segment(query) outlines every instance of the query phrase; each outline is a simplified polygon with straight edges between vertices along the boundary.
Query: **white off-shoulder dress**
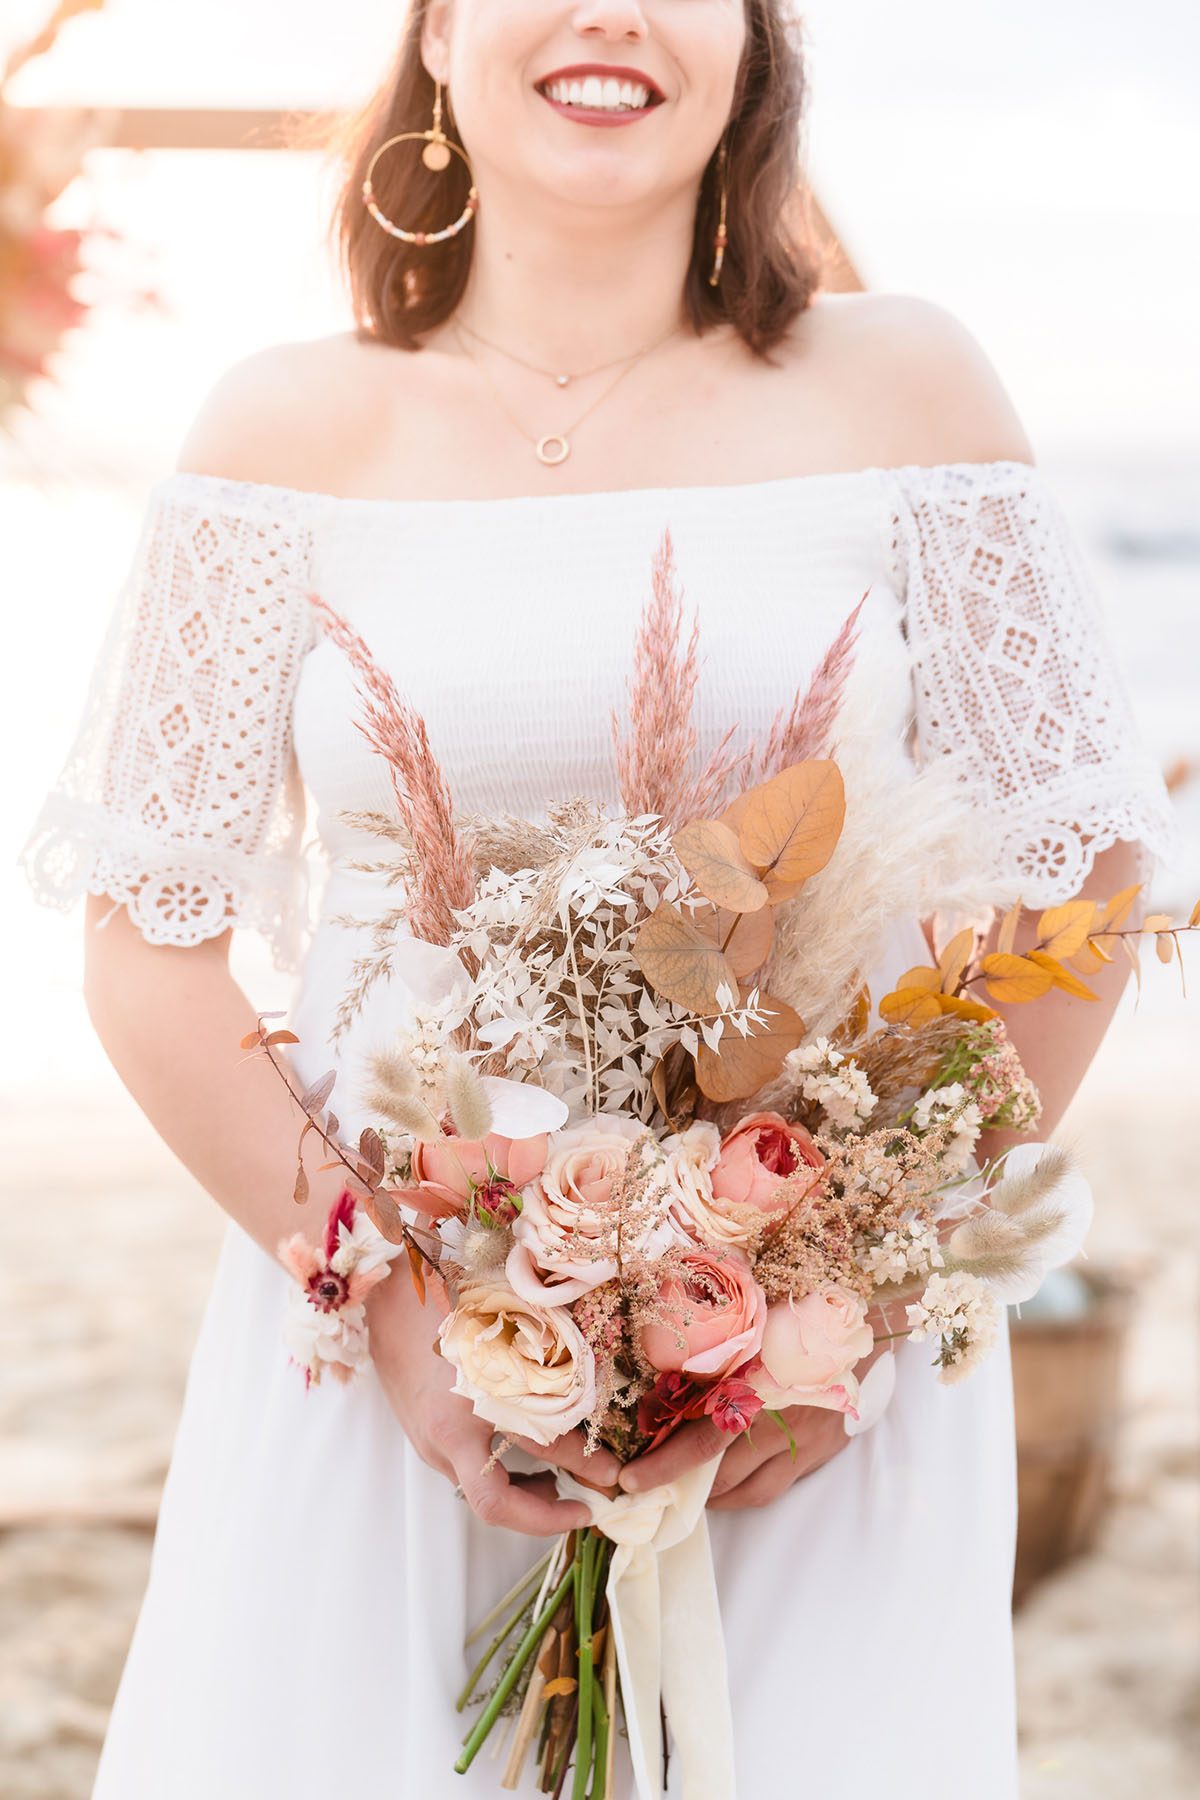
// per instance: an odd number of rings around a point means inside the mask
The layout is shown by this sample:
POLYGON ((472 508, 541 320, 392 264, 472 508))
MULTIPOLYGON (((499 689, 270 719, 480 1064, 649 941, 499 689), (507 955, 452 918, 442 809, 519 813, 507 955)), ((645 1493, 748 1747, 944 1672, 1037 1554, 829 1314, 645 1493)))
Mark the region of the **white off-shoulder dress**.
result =
MULTIPOLYGON (((117 895, 150 942, 186 946, 240 925, 266 934, 278 968, 295 972, 293 1057, 305 1079, 339 1067, 338 1111, 348 1134, 365 1122, 356 1089, 361 1052, 406 1020, 404 994, 384 983, 333 1056, 327 1038, 363 936, 337 916, 369 917, 395 902, 396 890, 348 865, 380 848, 342 815, 392 806, 386 771, 357 728, 354 680, 307 603, 316 590, 352 623, 421 713, 461 809, 541 814, 575 793, 616 805, 609 713, 620 708, 654 548, 669 525, 686 608, 700 619, 699 758, 734 724, 759 741, 864 592, 856 683, 901 781, 915 759, 948 758, 991 824, 993 869, 1037 905, 1076 893, 1097 850, 1122 837, 1164 854, 1172 827, 1163 783, 1139 741, 1078 546, 1040 469, 1007 461, 856 470, 739 484, 479 500, 352 499, 175 471, 154 485, 74 742, 21 855, 37 897, 66 908, 87 890, 117 895), (302 855, 309 797, 320 856, 302 855)), ((464 1633, 539 1552, 536 1540, 484 1525, 410 1447, 373 1373, 306 1391, 280 1340, 289 1277, 231 1222, 194 1353, 155 1541, 151 1572, 101 1759, 95 1800, 438 1800, 499 1794, 500 1765, 485 1753, 457 1777, 464 1633)), ((707 1514, 728 1652, 739 1800, 794 1794, 830 1800, 1013 1800, 1017 1790, 1010 1604, 1016 1497, 1008 1342, 961 1388, 938 1385, 924 1346, 901 1346, 895 1399, 878 1425, 766 1508, 707 1514)), ((923 954, 916 919, 896 919, 877 977, 894 976, 923 954)), ((619 1743, 617 1794, 631 1794, 625 1741, 619 1743)))

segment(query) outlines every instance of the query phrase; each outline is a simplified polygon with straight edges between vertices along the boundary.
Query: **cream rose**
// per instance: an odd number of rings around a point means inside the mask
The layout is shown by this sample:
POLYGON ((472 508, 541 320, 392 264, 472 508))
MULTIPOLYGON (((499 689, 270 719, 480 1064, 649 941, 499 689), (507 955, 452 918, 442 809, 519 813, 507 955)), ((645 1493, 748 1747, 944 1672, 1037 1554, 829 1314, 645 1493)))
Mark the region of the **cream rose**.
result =
POLYGON ((668 1274, 657 1292, 664 1319, 643 1325, 638 1338, 647 1360, 659 1371, 676 1371, 719 1380, 760 1350, 767 1311, 765 1296, 744 1253, 734 1250, 718 1253, 700 1247, 682 1252, 684 1275, 668 1274))
POLYGON ((594 1354, 566 1309, 530 1304, 501 1281, 475 1283, 462 1291, 454 1309, 444 1317, 437 1332, 442 1354, 457 1368, 454 1391, 470 1399, 477 1414, 504 1431, 521 1434, 545 1446, 583 1420, 596 1404, 594 1354))
MULTIPOLYGON (((530 1301, 564 1306, 617 1274, 616 1257, 603 1253, 613 1236, 614 1222, 609 1209, 614 1181, 624 1172, 631 1142, 645 1129, 629 1118, 602 1114, 552 1136, 541 1174, 524 1188, 521 1212, 513 1224, 514 1243, 505 1270, 514 1290, 530 1301)), ((637 1224, 626 1223, 624 1240, 628 1247, 654 1257, 674 1238, 660 1176, 656 1176, 656 1200, 640 1206, 637 1224)))
POLYGON ((852 1414, 856 1413, 859 1389, 853 1366, 873 1349, 874 1335, 867 1321, 867 1303, 852 1291, 831 1283, 798 1300, 790 1297, 768 1308, 759 1365, 746 1376, 768 1407, 780 1408, 798 1405, 814 1405, 852 1414))

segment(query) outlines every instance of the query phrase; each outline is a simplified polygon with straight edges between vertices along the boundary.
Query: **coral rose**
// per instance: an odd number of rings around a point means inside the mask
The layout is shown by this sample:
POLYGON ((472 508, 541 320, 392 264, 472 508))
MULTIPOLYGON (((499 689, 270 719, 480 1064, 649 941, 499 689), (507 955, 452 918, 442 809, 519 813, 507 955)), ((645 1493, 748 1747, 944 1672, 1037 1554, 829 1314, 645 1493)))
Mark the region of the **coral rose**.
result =
POLYGON ((447 1134, 435 1140, 414 1143, 411 1159, 413 1186, 397 1191, 397 1198, 433 1219, 466 1215, 474 1198, 476 1209, 499 1223, 508 1223, 518 1210, 513 1197, 540 1173, 545 1161, 549 1139, 546 1133, 513 1139, 492 1132, 480 1141, 447 1134))
POLYGON ((644 1324, 637 1333, 641 1349, 652 1366, 661 1371, 677 1370, 690 1375, 720 1379, 755 1355, 761 1346, 767 1311, 766 1299, 743 1252, 732 1250, 719 1253, 699 1247, 682 1251, 683 1275, 669 1273, 659 1287, 658 1298, 664 1318, 644 1324))
MULTIPOLYGON (((611 1206, 613 1184, 624 1171, 631 1143, 645 1131, 635 1119, 603 1114, 554 1135, 539 1177, 525 1191, 520 1215, 513 1224, 514 1245, 505 1270, 515 1291, 541 1304, 568 1304, 617 1274, 617 1262, 611 1251, 616 1223, 611 1206)), ((648 1197, 640 1200, 623 1222, 623 1244, 630 1251, 657 1256, 673 1238, 660 1175, 648 1197)))
POLYGON ((824 1407, 857 1416, 858 1385, 853 1366, 872 1351, 875 1336, 866 1321, 867 1303, 853 1292, 833 1282, 798 1300, 790 1297, 769 1307, 758 1364, 746 1376, 769 1408, 809 1405, 824 1407))
POLYGON ((583 1420, 596 1404, 594 1355, 567 1309, 530 1304, 500 1280, 474 1283, 461 1292, 457 1306, 443 1318, 437 1333, 442 1353, 457 1369, 454 1391, 470 1399, 476 1413, 503 1431, 524 1435, 545 1446, 583 1420))

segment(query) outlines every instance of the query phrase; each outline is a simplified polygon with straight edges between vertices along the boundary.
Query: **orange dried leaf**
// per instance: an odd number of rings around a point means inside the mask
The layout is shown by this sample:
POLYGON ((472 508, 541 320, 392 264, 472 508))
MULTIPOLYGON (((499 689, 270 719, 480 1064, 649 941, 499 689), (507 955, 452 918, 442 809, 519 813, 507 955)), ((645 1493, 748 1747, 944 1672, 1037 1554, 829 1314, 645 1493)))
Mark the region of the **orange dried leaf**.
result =
POLYGON ((426 1298, 426 1290, 424 1262, 420 1252, 413 1243, 409 1243, 407 1249, 412 1282, 420 1303, 424 1306, 426 1298))
POLYGON ((1141 891, 1143 884, 1138 883, 1127 887, 1101 906, 1094 929, 1102 929, 1106 931, 1114 931, 1122 925, 1131 909, 1136 898, 1141 891))
POLYGON ((936 997, 940 1012, 975 1022, 982 1022, 998 1017, 994 1010, 980 1002, 957 995, 943 995, 936 997))
POLYGON ((1049 972, 1054 986, 1074 996, 1088 1000, 1095 1000, 1099 997, 1060 962, 1045 951, 1031 950, 1028 954, 1028 959, 1049 972))
POLYGON ((692 1013, 709 1014, 718 1008, 717 989, 724 981, 736 992, 738 980, 728 959, 702 930, 674 906, 661 903, 640 928, 633 946, 635 959, 657 994, 688 1008, 692 1013))
POLYGON ((724 908, 698 907, 692 916, 693 922, 721 948, 731 968, 740 980, 753 974, 765 963, 770 952, 774 934, 774 919, 770 906, 764 905, 756 911, 734 912, 724 908))
POLYGON ((309 1193, 309 1180, 302 1161, 298 1166, 292 1199, 298 1204, 302 1204, 307 1201, 309 1193))
POLYGON ((999 931, 997 941, 997 952, 1008 954, 1013 952, 1017 930, 1023 911, 1023 904, 1018 900, 1005 916, 999 931))
POLYGON ((828 759, 797 763, 750 791, 739 829, 740 845, 749 862, 760 872, 770 894, 776 888, 792 888, 826 866, 840 836, 845 816, 845 793, 840 768, 828 759))
POLYGON ((918 966, 910 969, 900 976, 897 983, 898 989, 918 989, 934 993, 939 992, 941 987, 941 976, 939 970, 928 966, 918 966))
POLYGON ((944 992, 950 994, 957 989, 973 952, 975 944, 975 933, 969 928, 965 928, 953 937, 945 947, 939 959, 940 984, 944 992))
POLYGON ((550 1699, 560 1695, 566 1695, 575 1692, 579 1682, 571 1676, 560 1675, 555 1677, 546 1683, 542 1691, 542 1698, 550 1699))
POLYGON ((769 1014, 764 1026, 751 1028, 746 1038, 726 1024, 716 1052, 701 1041, 696 1054, 696 1079, 701 1090, 708 1098, 718 1101, 743 1099, 753 1094, 778 1072, 787 1053, 801 1043, 804 1033, 803 1019, 785 1002, 760 992, 758 1005, 769 1014))
POLYGON ((866 1033, 870 1018, 871 1000, 869 989, 864 985, 856 995, 849 1011, 830 1034, 830 1040, 835 1046, 855 1042, 866 1033))
POLYGON ((1173 922, 1170 914, 1158 913, 1147 915, 1140 928, 1143 934, 1157 933, 1162 930, 1171 928, 1173 922))
POLYGON ((1198 899, 1189 917, 1189 928, 1195 928, 1200 925, 1200 899, 1198 899))
POLYGON ((1084 943, 1095 922, 1097 907, 1094 900, 1077 899, 1046 910, 1039 917, 1037 928, 1037 947, 1052 957, 1057 958, 1073 955, 1084 943))
POLYGON ((746 789, 731 801, 718 816, 720 822, 739 835, 741 823, 748 807, 753 789, 746 789))
POLYGON ((297 1035, 288 1030, 278 1030, 267 1035, 263 1041, 269 1046, 281 1043, 299 1043, 300 1040, 297 1035))
POLYGON ((1167 931, 1158 935, 1156 939, 1156 953, 1161 963, 1168 964, 1173 960, 1176 948, 1175 940, 1172 934, 1167 931))
POLYGON ((941 1008, 938 995, 930 990, 903 986, 882 998, 879 1004, 880 1016, 890 1023, 918 1026, 928 1023, 940 1016, 941 1008))
POLYGON ((239 1047, 244 1050, 256 1047, 262 1042, 262 1036, 261 1031, 256 1029, 255 1031, 244 1036, 240 1041, 239 1047))
POLYGON ((983 958, 982 965, 987 990, 992 998, 1002 1003, 1026 1002, 1041 997, 1049 990, 1053 982, 1052 973, 1025 957, 996 952, 983 958))
POLYGON ((684 826, 672 836, 672 845, 679 859, 703 895, 717 906, 739 913, 755 912, 767 904, 767 890, 745 858, 736 832, 720 820, 698 820, 684 826))
POLYGON ((1091 938, 1069 960, 1073 968, 1083 975, 1092 974, 1106 964, 1111 963, 1112 959, 1101 938, 1091 938))

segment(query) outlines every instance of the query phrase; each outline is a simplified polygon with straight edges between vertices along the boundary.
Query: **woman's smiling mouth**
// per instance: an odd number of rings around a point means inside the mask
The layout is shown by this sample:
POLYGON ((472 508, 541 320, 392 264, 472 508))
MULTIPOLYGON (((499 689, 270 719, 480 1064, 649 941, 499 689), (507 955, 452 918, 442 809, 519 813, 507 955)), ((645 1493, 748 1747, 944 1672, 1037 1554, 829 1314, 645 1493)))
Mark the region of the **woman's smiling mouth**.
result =
POLYGON ((602 65, 578 65, 541 78, 534 86, 556 111, 581 123, 607 125, 630 123, 644 117, 665 98, 656 85, 638 71, 629 69, 616 69, 602 65))

